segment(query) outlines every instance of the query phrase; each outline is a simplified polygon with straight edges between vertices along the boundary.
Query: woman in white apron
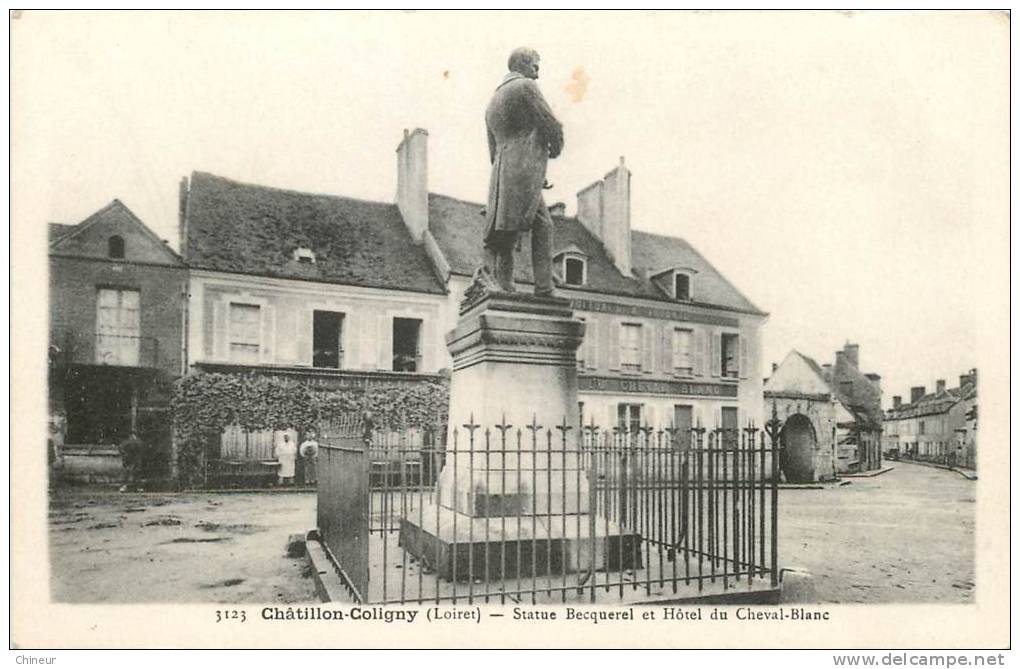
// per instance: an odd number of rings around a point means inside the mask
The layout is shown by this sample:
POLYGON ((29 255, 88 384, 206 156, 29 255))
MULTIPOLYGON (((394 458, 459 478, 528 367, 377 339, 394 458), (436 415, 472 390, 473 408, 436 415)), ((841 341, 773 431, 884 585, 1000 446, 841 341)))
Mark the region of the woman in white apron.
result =
POLYGON ((288 434, 284 434, 282 443, 278 444, 275 448, 275 457, 279 463, 278 476, 278 483, 281 485, 293 483, 295 474, 295 466, 297 451, 297 447, 295 443, 291 441, 288 434))

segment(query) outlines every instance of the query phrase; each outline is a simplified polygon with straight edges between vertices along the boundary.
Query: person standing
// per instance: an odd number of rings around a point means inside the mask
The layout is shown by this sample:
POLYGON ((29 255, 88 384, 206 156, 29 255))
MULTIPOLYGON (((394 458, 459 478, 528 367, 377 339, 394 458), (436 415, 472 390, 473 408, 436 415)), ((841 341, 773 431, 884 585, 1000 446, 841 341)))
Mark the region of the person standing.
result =
POLYGON ((317 457, 319 446, 315 438, 314 432, 309 434, 307 439, 300 444, 299 452, 304 462, 304 482, 307 484, 313 484, 317 482, 317 457))
POLYGON ((548 159, 558 157, 563 147, 563 129, 538 88, 539 54, 532 49, 518 48, 509 56, 508 67, 510 71, 496 89, 485 113, 490 161, 492 166, 486 211, 485 250, 485 270, 504 292, 514 292, 514 251, 520 232, 531 231, 531 250, 536 296, 553 295, 552 260, 552 219, 542 196, 548 159))
POLYGON ((120 492, 127 492, 135 490, 138 486, 138 477, 143 454, 144 445, 133 430, 129 437, 120 443, 119 447, 122 463, 123 477, 120 492))
POLYGON ((290 436, 284 432, 282 442, 274 447, 276 460, 279 462, 278 477, 278 485, 288 485, 293 484, 295 473, 295 469, 297 450, 295 443, 290 440, 290 436))

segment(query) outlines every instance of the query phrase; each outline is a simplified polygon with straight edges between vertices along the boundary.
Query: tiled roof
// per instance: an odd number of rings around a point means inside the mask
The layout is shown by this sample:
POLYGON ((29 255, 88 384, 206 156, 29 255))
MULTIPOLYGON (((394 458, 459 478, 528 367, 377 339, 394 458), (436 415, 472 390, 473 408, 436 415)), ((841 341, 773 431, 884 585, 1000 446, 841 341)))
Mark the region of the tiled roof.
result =
MULTIPOLYGON (((642 271, 670 266, 684 266, 697 270, 696 302, 757 314, 763 313, 745 298, 696 251, 682 239, 632 231, 632 257, 635 268, 642 271)), ((480 241, 484 232, 483 204, 465 201, 438 194, 429 194, 429 215, 430 229, 453 272, 469 276, 483 261, 483 252, 480 241)), ((600 241, 575 218, 553 215, 553 254, 573 246, 587 255, 587 282, 584 291, 667 301, 675 301, 645 279, 623 276, 617 269, 600 241)), ((515 278, 524 283, 534 282, 527 240, 516 255, 515 278)))
POLYGON ((647 273, 658 271, 666 267, 686 267, 696 271, 692 295, 697 301, 729 308, 744 312, 764 313, 746 298, 695 249, 682 238, 632 230, 632 261, 635 268, 647 273))
POLYGON ((312 194, 242 183, 203 172, 194 172, 191 177, 187 208, 187 245, 185 256, 192 268, 439 294, 446 292, 436 275, 422 245, 413 243, 396 205, 328 195, 312 194), (316 255, 315 263, 301 263, 293 259, 294 250, 303 247, 311 249, 316 255))
POLYGON ((944 413, 960 401, 976 398, 976 388, 974 384, 968 383, 961 387, 946 390, 942 392, 928 393, 912 403, 901 405, 899 409, 890 409, 887 413, 887 418, 892 420, 938 414, 944 413))

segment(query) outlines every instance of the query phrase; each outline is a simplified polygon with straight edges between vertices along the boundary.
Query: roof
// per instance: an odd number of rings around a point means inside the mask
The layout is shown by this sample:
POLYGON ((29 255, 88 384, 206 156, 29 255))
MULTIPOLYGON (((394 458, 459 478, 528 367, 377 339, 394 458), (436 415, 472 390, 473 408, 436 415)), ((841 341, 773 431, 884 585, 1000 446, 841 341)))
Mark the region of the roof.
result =
POLYGON ((881 426, 884 415, 881 406, 881 388, 864 373, 851 363, 841 356, 837 356, 835 364, 824 375, 837 399, 852 413, 859 422, 863 420, 874 426, 881 426), (843 385, 848 382, 849 388, 843 385))
MULTIPOLYGON (((696 302, 744 312, 764 315, 691 246, 682 239, 632 230, 632 263, 639 273, 664 266, 684 266, 698 271, 696 302)), ((646 279, 625 276, 618 270, 601 242, 575 217, 553 215, 553 255, 569 250, 579 251, 587 256, 587 283, 581 290, 600 293, 675 302, 672 298, 646 279)), ((483 262, 483 250, 479 242, 485 231, 484 204, 429 193, 429 223, 432 234, 454 273, 470 276, 483 262)), ((525 283, 534 282, 529 250, 523 248, 517 251, 515 262, 515 279, 525 283)))
POLYGON ((48 242, 52 243, 60 239, 74 230, 77 226, 73 224, 49 223, 48 226, 48 242))
POLYGON ((202 172, 194 172, 191 177, 187 208, 187 238, 186 259, 192 268, 437 294, 445 294, 445 288, 436 275, 422 245, 414 243, 395 204, 373 202, 338 196, 306 193, 243 183, 202 172), (293 250, 304 246, 315 252, 315 263, 300 263, 293 258, 293 250))
POLYGON ((761 310, 751 302, 706 259, 701 254, 682 238, 632 230, 632 262, 634 267, 644 272, 661 271, 663 267, 683 267, 697 272, 696 287, 692 292, 699 302, 728 307, 739 311, 763 314, 761 310))
POLYGON ((939 414, 944 413, 959 402, 976 398, 976 384, 968 383, 960 387, 926 394, 913 403, 901 405, 899 409, 888 409, 887 418, 893 420, 939 414))
POLYGON ((50 253, 57 256, 87 258, 106 257, 105 236, 111 233, 131 237, 133 241, 143 241, 136 249, 133 244, 128 260, 180 265, 182 259, 166 242, 158 236, 118 198, 112 201, 76 225, 53 223, 48 224, 49 244, 50 253), (97 251, 101 245, 102 252, 97 251))

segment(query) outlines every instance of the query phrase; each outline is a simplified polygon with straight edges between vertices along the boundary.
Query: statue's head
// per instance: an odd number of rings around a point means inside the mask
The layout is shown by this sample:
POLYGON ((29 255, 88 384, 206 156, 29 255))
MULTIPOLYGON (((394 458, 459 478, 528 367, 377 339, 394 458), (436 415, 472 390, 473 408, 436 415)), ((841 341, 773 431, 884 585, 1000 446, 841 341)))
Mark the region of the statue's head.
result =
POLYGON ((539 70, 539 55, 535 50, 525 47, 519 47, 512 52, 508 60, 508 70, 519 73, 531 79, 537 79, 539 70))

